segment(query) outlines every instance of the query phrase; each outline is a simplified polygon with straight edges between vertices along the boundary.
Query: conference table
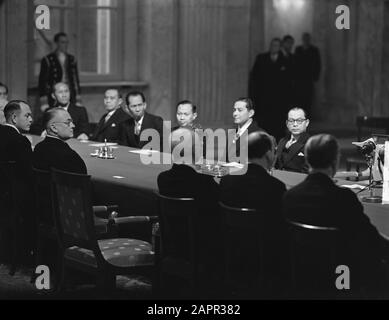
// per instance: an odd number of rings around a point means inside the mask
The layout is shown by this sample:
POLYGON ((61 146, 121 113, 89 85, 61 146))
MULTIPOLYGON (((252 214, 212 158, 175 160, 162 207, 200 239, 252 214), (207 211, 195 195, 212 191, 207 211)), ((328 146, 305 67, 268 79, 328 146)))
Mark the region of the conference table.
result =
MULTIPOLYGON (((171 168, 170 155, 157 152, 153 152, 121 146, 112 146, 114 159, 103 159, 94 155, 96 150, 105 144, 91 141, 79 141, 75 139, 71 139, 66 142, 83 158, 92 181, 92 193, 95 205, 119 205, 119 216, 138 215, 154 215, 158 213, 157 190, 158 192, 157 178, 160 173, 171 168), (156 162, 159 158, 159 163, 147 163, 152 156, 156 162)), ((389 237, 389 205, 370 203, 363 203, 365 213, 383 236, 389 237)), ((288 189, 303 181, 307 175, 293 172, 274 170, 273 176, 284 182, 288 189)), ((32 135, 28 137, 34 146, 44 138, 32 135)), ((348 185, 355 184, 355 182, 340 179, 336 179, 337 185, 348 185)), ((368 190, 358 193, 359 198, 368 194, 368 190)), ((381 189, 376 189, 375 194, 383 193, 381 189)), ((358 182, 358 184, 366 184, 366 182, 358 182)), ((356 188, 355 192, 360 191, 356 188)), ((214 178, 219 181, 218 177, 214 178)))

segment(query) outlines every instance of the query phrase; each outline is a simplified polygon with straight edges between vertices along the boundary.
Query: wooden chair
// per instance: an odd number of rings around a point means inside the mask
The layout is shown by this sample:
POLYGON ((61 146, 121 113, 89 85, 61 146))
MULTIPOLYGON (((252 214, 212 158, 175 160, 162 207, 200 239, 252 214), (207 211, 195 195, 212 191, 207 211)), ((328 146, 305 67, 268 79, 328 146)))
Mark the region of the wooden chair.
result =
POLYGON ((263 214, 259 213, 255 209, 231 207, 219 202, 222 218, 223 247, 224 255, 224 280, 225 290, 229 298, 233 297, 240 298, 257 298, 266 295, 266 291, 264 263, 264 243, 263 230, 264 226, 263 219, 263 214))
POLYGON ((1 234, 4 238, 1 240, 5 245, 5 237, 10 234, 10 240, 11 242, 6 245, 10 250, 10 269, 9 274, 13 276, 19 263, 20 254, 23 250, 22 246, 24 242, 24 235, 23 230, 21 227, 21 213, 17 202, 20 201, 17 196, 18 192, 18 181, 15 174, 16 166, 16 162, 12 161, 0 162, 0 188, 1 192, 0 197, 0 224, 1 234))
MULTIPOLYGON (((41 265, 48 265, 48 264, 44 256, 45 247, 51 246, 52 253, 58 253, 57 242, 57 234, 54 223, 53 205, 51 196, 50 177, 50 173, 49 171, 33 168, 34 178, 34 183, 36 206, 37 210, 36 245, 34 252, 36 266, 41 265)), ((114 212, 118 210, 118 206, 93 206, 94 220, 96 232, 99 239, 117 237, 117 230, 114 220, 110 219, 110 215, 114 212)), ((32 283, 35 279, 36 276, 34 272, 31 279, 32 283)), ((51 271, 54 271, 58 268, 55 268, 51 271)), ((59 270, 62 268, 59 265, 59 270)))
POLYGON ((197 224, 197 207, 194 198, 176 198, 168 197, 158 194, 159 200, 159 209, 161 241, 161 248, 157 260, 157 264, 159 275, 160 290, 164 290, 164 276, 167 275, 186 280, 189 286, 189 294, 194 295, 198 294, 200 268, 199 265, 199 256, 197 224))
MULTIPOLYGON (((369 137, 379 132, 375 132, 378 130, 384 131, 387 134, 389 134, 389 117, 377 117, 361 116, 356 117, 357 135, 357 141, 359 142, 363 140, 363 134, 365 129, 373 129, 375 130, 368 133, 369 137)), ((346 159, 346 170, 350 172, 352 165, 356 165, 356 171, 360 172, 360 167, 366 165, 366 161, 362 155, 357 156, 353 156, 346 159)))
POLYGON ((91 185, 90 176, 66 172, 52 169, 51 175, 54 216, 55 225, 57 230, 60 250, 63 261, 62 266, 61 286, 63 284, 66 267, 75 268, 96 275, 98 287, 105 289, 114 289, 116 284, 116 275, 125 274, 143 270, 153 270, 154 264, 154 253, 150 243, 136 239, 118 238, 98 240, 95 227, 93 210, 91 203, 91 185))
POLYGON ((336 298, 341 297, 341 291, 336 288, 335 283, 337 276, 336 271, 336 267, 340 265, 349 265, 349 262, 345 242, 343 241, 337 228, 316 226, 301 223, 292 221, 287 221, 290 232, 290 236, 292 287, 295 298, 336 298))

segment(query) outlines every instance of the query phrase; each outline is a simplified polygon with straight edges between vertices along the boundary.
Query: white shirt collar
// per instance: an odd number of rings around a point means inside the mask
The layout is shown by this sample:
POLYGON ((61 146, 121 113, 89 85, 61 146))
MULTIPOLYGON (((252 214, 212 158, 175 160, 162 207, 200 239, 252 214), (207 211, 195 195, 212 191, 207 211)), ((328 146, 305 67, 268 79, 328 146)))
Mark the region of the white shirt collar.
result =
POLYGON ((245 132, 252 123, 253 121, 251 117, 242 127, 238 127, 237 135, 240 136, 245 132))
POLYGON ((136 121, 134 118, 135 124, 139 124, 141 127, 143 122, 144 116, 144 114, 139 121, 136 121))
POLYGON ((47 133, 46 137, 60 140, 62 141, 63 140, 59 138, 59 137, 48 134, 47 133))
POLYGON ((6 126, 8 126, 14 128, 20 135, 21 133, 17 127, 11 124, 7 123, 3 124, 6 126))

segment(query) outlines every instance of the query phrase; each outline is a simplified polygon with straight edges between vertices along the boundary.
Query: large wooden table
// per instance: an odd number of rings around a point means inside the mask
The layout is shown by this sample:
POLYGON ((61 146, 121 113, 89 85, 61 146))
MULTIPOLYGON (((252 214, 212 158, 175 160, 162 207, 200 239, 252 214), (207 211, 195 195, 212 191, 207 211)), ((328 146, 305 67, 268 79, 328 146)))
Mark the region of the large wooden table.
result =
MULTIPOLYGON (((157 210, 157 198, 155 192, 158 191, 157 178, 160 173, 170 168, 171 164, 160 164, 146 165, 142 163, 140 154, 130 153, 135 149, 122 146, 117 146, 114 150, 115 159, 100 159, 90 155, 98 148, 92 145, 97 142, 80 142, 74 139, 67 141, 73 149, 78 152, 85 162, 89 173, 92 177, 94 201, 96 205, 104 205, 116 204, 120 206, 120 215, 147 215, 156 214, 157 210)), ((364 203, 365 212, 369 217, 371 221, 383 235, 389 237, 389 205, 375 204, 370 204, 364 203)), ((306 175, 302 174, 275 170, 273 175, 285 183, 288 189, 304 180, 306 175)), ((347 185, 356 183, 344 180, 337 180, 338 185, 347 185)), ((43 139, 36 136, 31 136, 32 144, 34 145, 43 139)), ((367 190, 359 194, 360 197, 367 195, 367 190)), ((380 193, 379 189, 375 192, 380 193)))

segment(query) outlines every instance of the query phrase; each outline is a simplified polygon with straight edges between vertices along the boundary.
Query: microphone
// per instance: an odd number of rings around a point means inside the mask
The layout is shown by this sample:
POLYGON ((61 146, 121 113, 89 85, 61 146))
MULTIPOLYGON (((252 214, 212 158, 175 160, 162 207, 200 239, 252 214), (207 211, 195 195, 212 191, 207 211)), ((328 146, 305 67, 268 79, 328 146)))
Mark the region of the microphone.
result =
POLYGON ((372 153, 373 153, 376 148, 376 146, 374 142, 370 140, 369 139, 360 149, 361 153, 366 156, 371 154, 372 153))
POLYGON ((374 140, 374 139, 371 138, 362 142, 353 142, 352 144, 358 147, 361 152, 364 156, 368 156, 372 154, 376 148, 376 144, 374 140))

